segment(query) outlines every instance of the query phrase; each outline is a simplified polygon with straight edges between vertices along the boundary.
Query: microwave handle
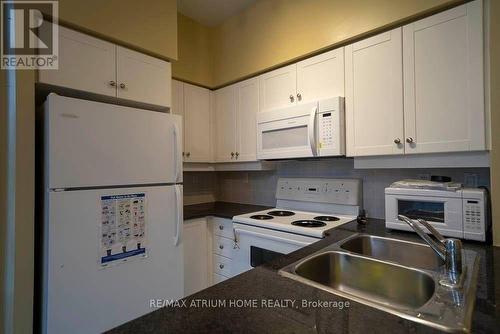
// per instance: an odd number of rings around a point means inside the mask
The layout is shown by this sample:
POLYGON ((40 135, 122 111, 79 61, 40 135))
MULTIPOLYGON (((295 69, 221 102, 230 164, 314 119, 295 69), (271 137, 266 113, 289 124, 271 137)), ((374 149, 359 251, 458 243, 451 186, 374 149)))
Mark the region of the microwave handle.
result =
POLYGON ((315 123, 317 111, 317 106, 316 106, 312 108, 310 115, 308 127, 308 132, 309 142, 313 156, 317 156, 317 147, 316 142, 315 127, 315 123))

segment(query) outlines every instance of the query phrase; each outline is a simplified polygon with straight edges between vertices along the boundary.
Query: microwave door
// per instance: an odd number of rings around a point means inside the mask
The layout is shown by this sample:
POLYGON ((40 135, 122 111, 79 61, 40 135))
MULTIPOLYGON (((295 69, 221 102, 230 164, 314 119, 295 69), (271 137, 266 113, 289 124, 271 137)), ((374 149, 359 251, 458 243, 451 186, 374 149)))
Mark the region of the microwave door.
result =
POLYGON ((297 116, 266 121, 262 121, 258 123, 258 148, 257 153, 258 159, 275 159, 312 157, 317 155, 316 146, 316 121, 317 107, 312 107, 308 112, 297 116))

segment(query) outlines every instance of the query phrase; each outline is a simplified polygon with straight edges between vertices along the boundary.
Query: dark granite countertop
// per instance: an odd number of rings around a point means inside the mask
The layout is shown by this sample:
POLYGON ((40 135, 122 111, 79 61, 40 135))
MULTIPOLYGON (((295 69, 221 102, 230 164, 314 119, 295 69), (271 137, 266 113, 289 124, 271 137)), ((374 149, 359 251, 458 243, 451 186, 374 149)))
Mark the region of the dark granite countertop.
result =
MULTIPOLYGON (((353 222, 331 230, 325 238, 290 254, 279 257, 270 263, 246 272, 183 299, 187 306, 165 307, 123 325, 114 329, 109 333, 352 333, 432 333, 440 331, 429 327, 317 289, 278 275, 277 271, 283 267, 321 249, 334 242, 344 239, 353 234, 361 232, 381 236, 394 237, 406 240, 419 241, 416 234, 386 230, 382 220, 369 219, 367 226, 353 222), (321 301, 330 303, 330 307, 301 304, 307 302, 321 301), (262 300, 281 301, 281 305, 263 306, 262 300), (247 301, 248 305, 239 308, 235 301, 247 301), (294 306, 285 300, 295 300, 294 306), (208 305, 199 305, 203 299, 208 305), (252 304, 255 299, 257 307, 252 304), (336 303, 338 307, 331 307, 336 303)), ((500 308, 496 306, 500 298, 500 248, 472 242, 464 242, 465 248, 477 251, 481 257, 479 270, 476 303, 473 316, 472 333, 500 333, 500 308)))
POLYGON ((184 205, 184 220, 203 217, 208 216, 214 216, 222 218, 232 219, 233 216, 253 212, 269 209, 271 207, 265 206, 237 203, 225 202, 211 202, 207 203, 198 204, 190 205, 184 205))

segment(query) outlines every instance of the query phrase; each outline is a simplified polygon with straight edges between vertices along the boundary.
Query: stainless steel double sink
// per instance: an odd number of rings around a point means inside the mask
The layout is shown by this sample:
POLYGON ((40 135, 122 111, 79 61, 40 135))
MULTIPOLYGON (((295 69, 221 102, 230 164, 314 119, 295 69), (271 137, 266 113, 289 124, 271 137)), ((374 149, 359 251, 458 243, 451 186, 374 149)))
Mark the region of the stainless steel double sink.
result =
POLYGON ((448 332, 470 332, 472 313, 474 305, 479 259, 475 251, 463 250, 463 275, 461 285, 457 288, 450 288, 439 284, 445 274, 444 263, 429 246, 419 243, 362 234, 357 234, 333 244, 301 260, 280 269, 279 274, 326 291, 405 318, 448 332))

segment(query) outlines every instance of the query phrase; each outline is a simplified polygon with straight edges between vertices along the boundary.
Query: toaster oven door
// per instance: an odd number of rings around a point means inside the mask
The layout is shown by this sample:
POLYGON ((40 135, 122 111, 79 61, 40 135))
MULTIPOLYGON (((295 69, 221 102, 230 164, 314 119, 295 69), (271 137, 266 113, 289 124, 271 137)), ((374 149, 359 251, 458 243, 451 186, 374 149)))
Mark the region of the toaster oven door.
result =
POLYGON ((404 215, 412 219, 424 219, 439 231, 442 235, 460 238, 464 238, 462 212, 462 199, 458 198, 436 197, 386 194, 385 200, 386 210, 386 227, 402 230, 413 231, 411 227, 397 218, 398 215, 404 215))

